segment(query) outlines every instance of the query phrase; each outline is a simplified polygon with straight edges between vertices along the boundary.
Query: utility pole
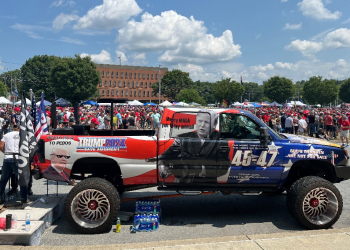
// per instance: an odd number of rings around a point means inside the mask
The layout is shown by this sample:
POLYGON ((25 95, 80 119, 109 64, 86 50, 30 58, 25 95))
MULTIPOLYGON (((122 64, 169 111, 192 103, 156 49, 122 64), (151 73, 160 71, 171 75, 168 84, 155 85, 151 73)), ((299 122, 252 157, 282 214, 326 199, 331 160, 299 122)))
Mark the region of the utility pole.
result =
MULTIPOLYGON (((30 100, 32 104, 32 108, 33 106, 33 101, 32 103, 33 99, 32 96, 33 98, 33 94, 32 89, 29 89, 30 96, 30 100)), ((36 105, 35 103, 34 105, 36 105)))
POLYGON ((159 77, 158 75, 159 79, 159 105, 161 102, 161 80, 160 69, 161 65, 159 65, 159 77))
MULTIPOLYGON (((11 83, 10 95, 10 99, 11 99, 12 93, 12 71, 11 74, 11 81, 10 79, 11 83)), ((13 100, 13 105, 14 107, 14 103, 15 103, 13 100)))

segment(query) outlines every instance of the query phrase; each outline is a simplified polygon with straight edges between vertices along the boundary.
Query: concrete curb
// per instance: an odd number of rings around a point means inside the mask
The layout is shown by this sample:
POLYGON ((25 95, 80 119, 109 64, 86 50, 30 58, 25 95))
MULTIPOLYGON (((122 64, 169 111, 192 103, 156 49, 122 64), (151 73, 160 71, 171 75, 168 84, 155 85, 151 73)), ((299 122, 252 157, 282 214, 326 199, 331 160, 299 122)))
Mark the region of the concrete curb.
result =
MULTIPOLYGON (((105 245, 75 246, 51 246, 48 248, 55 250, 83 250, 135 249, 156 250, 165 249, 169 250, 176 249, 184 249, 188 250, 193 249, 251 249, 256 250, 266 249, 264 250, 296 249, 300 250, 305 249, 310 250, 314 249, 320 250, 325 249, 350 249, 350 228, 344 228, 342 229, 337 229, 306 231, 265 234, 249 235, 233 236, 179 240, 154 242, 136 243, 123 244, 105 245)), ((22 246, 1 246, 1 250, 46 250, 49 246, 30 246, 26 247, 22 246)))

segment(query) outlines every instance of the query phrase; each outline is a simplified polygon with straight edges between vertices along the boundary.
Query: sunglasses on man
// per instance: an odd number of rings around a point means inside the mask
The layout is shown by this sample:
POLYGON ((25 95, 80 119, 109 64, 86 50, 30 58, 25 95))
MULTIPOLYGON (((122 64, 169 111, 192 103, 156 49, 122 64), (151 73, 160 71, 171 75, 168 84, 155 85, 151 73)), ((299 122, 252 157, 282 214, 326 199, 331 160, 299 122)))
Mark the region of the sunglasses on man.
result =
POLYGON ((54 155, 58 158, 60 158, 64 157, 65 159, 69 159, 71 156, 60 155, 52 154, 50 156, 54 155))

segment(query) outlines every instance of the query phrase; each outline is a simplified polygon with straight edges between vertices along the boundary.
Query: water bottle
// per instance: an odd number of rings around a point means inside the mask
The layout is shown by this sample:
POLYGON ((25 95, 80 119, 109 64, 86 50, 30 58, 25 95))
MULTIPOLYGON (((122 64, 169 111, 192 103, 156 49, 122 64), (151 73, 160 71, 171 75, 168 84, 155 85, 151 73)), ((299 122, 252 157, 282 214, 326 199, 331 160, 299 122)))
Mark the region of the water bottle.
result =
POLYGON ((132 229, 134 232, 139 231, 140 225, 140 220, 141 216, 140 214, 136 214, 134 218, 132 229))
POLYGON ((121 221, 119 217, 118 216, 116 227, 116 233, 120 233, 121 229, 121 221))
POLYGON ((27 212, 25 219, 25 230, 28 231, 29 231, 31 227, 30 216, 29 212, 27 212))
POLYGON ((139 232, 143 232, 146 231, 147 224, 146 223, 146 214, 142 215, 141 215, 140 219, 140 223, 139 232))
POLYGON ((137 214, 141 212, 140 206, 142 205, 140 203, 142 202, 136 201, 136 205, 135 212, 137 214))
POLYGON ((146 230, 144 231, 149 232, 150 232, 152 227, 151 222, 151 215, 146 215, 146 230))
POLYGON ((156 229, 157 231, 159 228, 159 222, 160 222, 159 218, 159 214, 158 213, 155 215, 156 229))
POLYGON ((145 201, 142 201, 141 204, 141 211, 142 213, 145 212, 146 208, 146 204, 145 201))
POLYGON ((12 227, 10 228, 15 229, 17 228, 17 217, 14 213, 12 216, 12 227))
POLYGON ((152 232, 157 231, 156 223, 157 219, 156 221, 156 216, 154 213, 151 217, 151 224, 152 226, 151 230, 152 232))

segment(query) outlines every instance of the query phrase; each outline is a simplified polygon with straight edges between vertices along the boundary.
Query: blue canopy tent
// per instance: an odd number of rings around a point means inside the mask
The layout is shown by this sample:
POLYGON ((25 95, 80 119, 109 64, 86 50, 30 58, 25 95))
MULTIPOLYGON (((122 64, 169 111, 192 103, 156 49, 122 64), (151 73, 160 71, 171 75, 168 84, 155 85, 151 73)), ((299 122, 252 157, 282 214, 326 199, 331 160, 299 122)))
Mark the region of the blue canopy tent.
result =
POLYGON ((256 107, 263 107, 257 103, 253 103, 253 106, 256 107))
MULTIPOLYGON (((44 106, 50 106, 53 104, 51 102, 44 100, 44 106)), ((35 104, 38 106, 39 106, 41 102, 42 101, 40 101, 35 104)))
POLYGON ((83 103, 85 105, 99 105, 99 104, 90 100, 83 103))
POLYGON ((272 103, 271 102, 271 106, 274 106, 280 107, 284 106, 280 104, 275 101, 272 103))
POLYGON ((59 98, 59 99, 55 101, 56 104, 60 106, 69 106, 70 102, 69 102, 63 98, 59 98))
POLYGON ((144 106, 156 106, 156 104, 151 102, 149 103, 145 103, 144 106))

